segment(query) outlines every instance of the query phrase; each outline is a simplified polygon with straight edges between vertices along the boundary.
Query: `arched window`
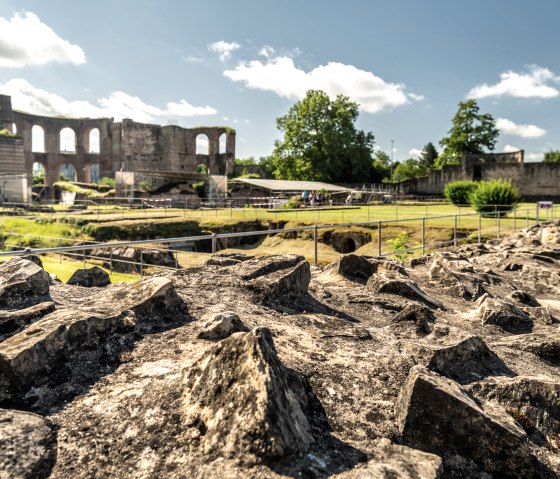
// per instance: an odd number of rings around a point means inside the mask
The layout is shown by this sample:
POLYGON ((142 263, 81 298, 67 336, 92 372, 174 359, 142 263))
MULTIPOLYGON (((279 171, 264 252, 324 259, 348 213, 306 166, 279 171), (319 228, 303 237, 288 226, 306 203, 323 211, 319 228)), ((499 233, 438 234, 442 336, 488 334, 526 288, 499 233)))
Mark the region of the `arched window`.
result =
POLYGON ((35 124, 32 128, 32 152, 43 153, 45 152, 45 145, 44 132, 43 128, 35 124))
POLYGON ((196 138, 196 154, 204 155, 208 155, 209 153, 209 140, 207 135, 203 134, 199 134, 196 138))
POLYGON ((43 164, 38 162, 34 162, 32 168, 32 175, 33 185, 36 186, 40 186, 45 184, 45 175, 46 177, 45 169, 43 164))
POLYGON ((60 153, 76 153, 76 136, 74 130, 68 127, 65 127, 60 132, 60 153))
POLYGON ((221 154, 226 153, 226 133, 223 133, 219 138, 219 153, 221 154))
POLYGON ((63 181, 70 181, 75 182, 77 177, 75 167, 71 164, 68 163, 63 165, 60 168, 60 179, 63 181))
POLYGON ((100 153, 100 133, 98 128, 93 128, 89 133, 89 153, 98 154, 100 153))
POLYGON ((89 182, 92 183, 98 183, 101 178, 101 174, 100 165, 98 164, 92 164, 89 168, 89 182))

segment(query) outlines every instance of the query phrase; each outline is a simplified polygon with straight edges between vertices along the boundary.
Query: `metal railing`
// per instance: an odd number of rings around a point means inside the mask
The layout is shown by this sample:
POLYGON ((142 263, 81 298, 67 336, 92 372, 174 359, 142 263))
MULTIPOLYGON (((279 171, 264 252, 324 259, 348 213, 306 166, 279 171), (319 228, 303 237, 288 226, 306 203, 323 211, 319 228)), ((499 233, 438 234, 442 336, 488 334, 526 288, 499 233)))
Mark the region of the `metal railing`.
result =
MULTIPOLYGON (((325 230, 333 230, 359 227, 371 229, 371 249, 367 254, 379 257, 396 256, 402 259, 410 255, 419 254, 424 255, 437 248, 456 246, 463 242, 478 242, 493 238, 499 239, 508 233, 537 224, 543 220, 550 221, 558 219, 556 208, 546 212, 546 218, 536 209, 513 210, 508 216, 499 211, 484 214, 470 213, 450 215, 428 216, 414 218, 306 226, 231 233, 218 233, 184 237, 103 243, 89 242, 85 244, 44 248, 22 248, 12 251, 0 252, 0 257, 34 254, 62 254, 77 258, 85 263, 88 260, 98 260, 109 263, 111 271, 115 263, 136 265, 138 273, 143 274, 147 268, 177 269, 182 267, 177 255, 190 253, 179 248, 181 244, 195 245, 200 241, 210 245, 208 253, 217 253, 220 249, 220 240, 287 234, 311 233, 313 244, 313 257, 308 259, 319 265, 319 255, 320 231, 325 230), (420 238, 415 244, 409 244, 413 238, 407 239, 396 246, 394 242, 394 233, 392 238, 387 238, 386 229, 391 226, 419 232, 420 238), (149 263, 145 258, 146 253, 160 251, 174 256, 174 266, 168 266, 149 263), (120 258, 114 253, 116 249, 146 247, 148 248, 140 251, 140 261, 120 258), (430 239, 428 232, 433 230, 449 232, 447 239, 438 238, 430 239), (101 256, 90 253, 94 250, 109 249, 109 255, 101 256), (156 244, 164 247, 153 246, 156 244)), ((67 237, 59 240, 73 241, 67 237)))

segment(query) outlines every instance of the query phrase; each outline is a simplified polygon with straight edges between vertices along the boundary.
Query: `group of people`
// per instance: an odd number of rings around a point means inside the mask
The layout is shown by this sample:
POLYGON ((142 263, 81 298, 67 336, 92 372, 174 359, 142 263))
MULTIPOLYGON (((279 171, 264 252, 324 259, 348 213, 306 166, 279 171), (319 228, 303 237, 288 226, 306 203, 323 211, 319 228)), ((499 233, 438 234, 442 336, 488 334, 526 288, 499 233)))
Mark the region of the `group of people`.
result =
POLYGON ((302 198, 305 205, 314 206, 321 206, 327 204, 332 207, 333 201, 332 197, 329 192, 315 191, 316 192, 306 190, 302 192, 302 198))

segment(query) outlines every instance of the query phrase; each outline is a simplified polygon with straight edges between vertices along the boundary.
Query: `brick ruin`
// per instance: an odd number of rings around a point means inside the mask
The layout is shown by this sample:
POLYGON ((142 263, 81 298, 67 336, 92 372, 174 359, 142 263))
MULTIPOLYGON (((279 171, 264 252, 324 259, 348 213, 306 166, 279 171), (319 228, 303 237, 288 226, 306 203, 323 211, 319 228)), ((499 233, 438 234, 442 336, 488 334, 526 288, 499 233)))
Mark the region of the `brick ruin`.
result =
POLYGON ((501 153, 464 154, 460 164, 454 165, 446 165, 440 170, 430 170, 429 174, 423 177, 406 181, 401 184, 401 193, 411 195, 441 195, 446 184, 453 181, 465 180, 484 181, 496 179, 510 179, 526 200, 558 199, 560 195, 560 163, 524 162, 524 149, 515 152, 501 153))
POLYGON ((28 194, 27 190, 31 183, 34 165, 41 165, 45 173, 45 186, 49 187, 59 180, 61 172, 73 172, 73 181, 90 182, 95 178, 114 177, 116 172, 123 171, 174 176, 194 173, 198 165, 204 164, 210 174, 224 175, 233 172, 236 131, 226 127, 209 127, 185 128, 174 125, 160 125, 139 123, 127 118, 117 123, 111 118, 81 118, 49 117, 30 114, 12 109, 10 96, 0 94, 0 130, 6 129, 17 136, 0 135, 0 192, 8 201, 27 201, 28 194))

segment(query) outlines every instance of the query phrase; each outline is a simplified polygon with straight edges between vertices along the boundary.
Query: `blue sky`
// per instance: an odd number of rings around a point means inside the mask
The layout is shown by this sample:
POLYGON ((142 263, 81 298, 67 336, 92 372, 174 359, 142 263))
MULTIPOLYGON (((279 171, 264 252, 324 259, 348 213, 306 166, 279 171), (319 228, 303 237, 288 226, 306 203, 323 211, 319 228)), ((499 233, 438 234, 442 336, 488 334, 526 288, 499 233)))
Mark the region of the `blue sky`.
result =
POLYGON ((20 1, 0 0, 0 93, 11 94, 14 108, 47 115, 130 117, 137 121, 164 124, 173 122, 183 126, 228 125, 237 129, 237 157, 269 155, 278 136, 274 121, 310 88, 323 89, 331 95, 345 94, 361 104, 359 127, 374 133, 377 147, 389 153, 393 139, 395 161, 414 156, 429 140, 436 145, 447 132, 459 101, 475 96, 483 112, 492 113, 502 131, 496 151, 525 148, 527 161, 539 160, 548 149, 560 149, 560 41, 557 33, 560 10, 559 0, 473 0, 466 2, 443 0, 347 1, 315 0, 161 1, 133 0, 84 2, 55 0, 20 1))

